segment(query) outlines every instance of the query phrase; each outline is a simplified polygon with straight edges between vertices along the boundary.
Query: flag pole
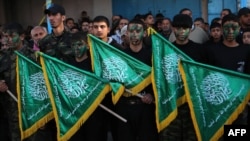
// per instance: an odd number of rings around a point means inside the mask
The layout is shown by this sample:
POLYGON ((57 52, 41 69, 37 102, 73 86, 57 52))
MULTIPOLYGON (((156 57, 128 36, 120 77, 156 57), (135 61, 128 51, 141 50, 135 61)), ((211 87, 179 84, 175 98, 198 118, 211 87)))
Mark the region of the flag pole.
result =
MULTIPOLYGON (((139 94, 134 95, 140 98, 143 98, 143 95, 141 93, 137 93, 139 94)), ((133 92, 128 89, 125 89, 126 92, 133 94, 133 92)))
MULTIPOLYGON (((143 98, 144 97, 141 93, 136 93, 138 94, 134 95, 140 98, 143 98)), ((128 89, 125 89, 126 92, 133 94, 133 92, 128 89)), ((152 101, 153 103, 155 102, 153 101, 152 101)))
POLYGON ((7 93, 17 102, 19 101, 17 99, 11 91, 7 90, 7 93))
POLYGON ((105 106, 101 104, 99 106, 103 109, 105 110, 116 117, 124 122, 127 122, 127 120, 122 117, 108 108, 105 106))
MULTIPOLYGON (((105 110, 116 117, 124 122, 127 122, 127 120, 122 117, 111 110, 105 106, 101 104, 99 106, 103 109, 105 110)), ((17 102, 19 101, 17 99, 11 91, 7 90, 7 93, 17 102)))

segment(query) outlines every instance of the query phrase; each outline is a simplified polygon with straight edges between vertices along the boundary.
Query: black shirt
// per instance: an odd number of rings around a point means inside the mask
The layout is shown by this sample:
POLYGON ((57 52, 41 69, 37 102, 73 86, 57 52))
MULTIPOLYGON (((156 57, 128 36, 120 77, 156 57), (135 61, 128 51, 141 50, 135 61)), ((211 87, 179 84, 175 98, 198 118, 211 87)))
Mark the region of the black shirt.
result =
POLYGON ((151 58, 152 56, 152 50, 149 48, 142 47, 142 49, 138 52, 134 52, 129 48, 131 47, 129 47, 125 49, 124 52, 133 57, 150 66, 152 66, 151 58))
POLYGON ((173 46, 174 45, 184 53, 194 60, 200 62, 201 62, 202 58, 202 49, 203 49, 201 45, 201 44, 196 43, 191 40, 189 40, 187 44, 183 45, 177 44, 175 40, 175 42, 173 42, 173 46))
POLYGON ((250 59, 250 47, 248 46, 243 45, 239 44, 239 46, 235 47, 228 47, 222 43, 221 42, 219 46, 209 46, 204 49, 206 50, 205 52, 206 62, 207 64, 222 68, 245 73, 250 73, 249 66, 250 62, 249 57, 250 59))
POLYGON ((91 59, 89 51, 88 54, 88 58, 87 58, 84 60, 80 62, 77 62, 75 59, 75 58, 70 61, 70 63, 71 65, 83 70, 91 72, 94 72, 92 70, 91 59))

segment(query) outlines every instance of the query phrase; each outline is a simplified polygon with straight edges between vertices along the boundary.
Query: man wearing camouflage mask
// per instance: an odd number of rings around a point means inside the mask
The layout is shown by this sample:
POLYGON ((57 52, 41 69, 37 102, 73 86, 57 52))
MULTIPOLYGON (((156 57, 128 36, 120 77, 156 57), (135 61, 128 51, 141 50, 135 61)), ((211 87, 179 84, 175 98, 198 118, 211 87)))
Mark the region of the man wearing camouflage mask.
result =
POLYGON ((8 89, 15 97, 17 97, 16 80, 16 55, 13 51, 17 51, 26 57, 34 61, 36 60, 35 55, 33 51, 29 46, 28 48, 28 44, 24 39, 24 31, 22 26, 18 23, 9 23, 3 26, 3 38, 5 38, 5 44, 6 48, 5 50, 1 50, 0 61, 0 108, 4 110, 1 112, 1 116, 6 116, 7 121, 6 122, 7 126, 5 127, 7 134, 10 138, 10 140, 17 141, 21 140, 19 125, 18 118, 18 112, 17 101, 16 101, 6 93, 8 89))

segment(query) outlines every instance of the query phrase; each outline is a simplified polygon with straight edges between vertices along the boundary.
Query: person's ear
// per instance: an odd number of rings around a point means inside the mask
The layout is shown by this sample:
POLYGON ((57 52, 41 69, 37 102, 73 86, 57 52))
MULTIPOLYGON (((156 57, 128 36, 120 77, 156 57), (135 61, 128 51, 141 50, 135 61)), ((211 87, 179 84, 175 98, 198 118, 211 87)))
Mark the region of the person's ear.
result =
POLYGON ((66 16, 64 15, 62 15, 62 21, 65 21, 66 20, 66 16))
POLYGON ((144 30, 143 33, 143 37, 147 37, 148 35, 147 30, 144 30))
POLYGON ((20 39, 23 41, 25 38, 25 34, 24 33, 20 35, 20 39))

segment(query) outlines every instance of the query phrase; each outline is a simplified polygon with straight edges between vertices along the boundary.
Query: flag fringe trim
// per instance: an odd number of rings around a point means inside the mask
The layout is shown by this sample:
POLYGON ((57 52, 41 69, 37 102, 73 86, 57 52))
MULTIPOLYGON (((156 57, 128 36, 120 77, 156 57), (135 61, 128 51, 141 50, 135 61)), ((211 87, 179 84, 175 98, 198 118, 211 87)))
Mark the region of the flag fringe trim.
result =
MULTIPOLYGON (((249 91, 246 97, 240 105, 239 103, 239 105, 228 119, 224 124, 225 125, 229 125, 233 123, 244 110, 247 105, 247 104, 250 99, 250 93, 249 91)), ((224 133, 224 127, 222 126, 214 135, 210 140, 212 141, 214 140, 218 140, 224 133)))
POLYGON ((177 99, 176 104, 177 104, 176 109, 173 110, 164 120, 160 121, 159 120, 159 105, 156 103, 159 103, 158 94, 158 92, 156 86, 153 66, 152 68, 152 77, 151 75, 153 90, 155 99, 156 111, 155 110, 156 118, 156 123, 158 132, 160 132, 164 129, 176 118, 178 109, 177 107, 178 107, 185 103, 186 101, 186 99, 185 94, 177 99))
POLYGON ((151 84, 151 72, 145 79, 132 88, 129 89, 133 92, 133 95, 137 95, 137 93, 138 93, 144 89, 149 85, 151 84))
POLYGON ((119 100, 120 96, 121 97, 125 90, 125 88, 122 84, 121 88, 120 86, 118 90, 116 93, 112 92, 111 96, 112 94, 112 100, 113 104, 116 104, 119 100))
MULTIPOLYGON (((198 141, 202 141, 201 133, 198 131, 200 131, 196 118, 193 108, 192 109, 193 105, 191 98, 191 94, 189 93, 189 89, 187 84, 186 75, 183 67, 180 62, 178 64, 184 84, 184 86, 186 94, 186 99, 188 103, 191 114, 192 119, 194 120, 193 123, 195 130, 197 138, 198 141)), ((224 124, 224 125, 231 124, 235 121, 241 112, 243 111, 247 104, 250 99, 250 93, 249 91, 246 97, 240 105, 239 103, 239 105, 224 124)), ((223 126, 219 128, 217 132, 211 137, 210 141, 219 140, 219 139, 224 133, 224 128, 223 126)), ((227 70, 225 71, 234 75, 239 73, 227 70)), ((214 69, 216 68, 214 67, 210 67, 214 69)), ((186 60, 185 60, 187 62, 191 62, 186 60)), ((243 76, 247 76, 245 75, 243 74, 243 76)), ((197 63, 198 65, 200 64, 198 63, 197 63)))
POLYGON ((159 122, 160 118, 158 113, 160 112, 159 109, 159 104, 158 106, 159 101, 158 97, 158 93, 155 82, 155 78, 153 74, 154 74, 154 70, 152 68, 152 77, 151 75, 153 89, 155 100, 155 106, 156 106, 155 110, 156 108, 155 113, 156 121, 157 129, 158 133, 162 131, 164 129, 176 118, 177 114, 177 107, 166 117, 168 118, 163 119, 165 120, 160 121, 159 122))
POLYGON ((109 86, 108 85, 106 86, 105 87, 100 94, 93 103, 79 119, 68 131, 67 133, 66 133, 62 136, 57 139, 60 141, 68 141, 80 128, 90 116, 95 110, 99 105, 101 103, 105 96, 110 90, 109 86))
POLYGON ((51 112, 49 113, 45 116, 39 120, 33 125, 29 128, 23 131, 22 129, 21 134, 21 140, 25 139, 29 137, 33 134, 40 128, 44 126, 44 125, 54 118, 54 116, 53 112, 51 112))
MULTIPOLYGON (((18 112, 19 126, 21 134, 21 140, 23 140, 27 138, 33 134, 40 128, 46 124, 46 123, 54 118, 54 116, 52 112, 49 113, 45 116, 39 120, 29 128, 25 130, 23 130, 22 114, 21 109, 22 105, 21 107, 21 103, 20 96, 21 98, 20 83, 20 76, 18 75, 16 75, 17 79, 17 87, 16 85, 17 89, 18 103, 18 112)), ((16 72, 19 72, 19 63, 18 65, 20 54, 18 52, 14 52, 17 54, 16 65, 16 72)), ((22 59, 26 59, 24 60, 29 61, 25 58, 22 59)), ((33 61, 32 63, 34 64, 33 61)))
POLYGON ((59 126, 57 123, 58 123, 58 118, 55 118, 59 116, 58 115, 56 111, 56 108, 55 103, 53 98, 52 89, 50 85, 49 78, 48 80, 48 76, 45 66, 46 66, 44 60, 43 55, 42 57, 43 53, 39 53, 40 55, 40 60, 42 67, 44 77, 46 86, 48 91, 49 97, 51 102, 52 108, 56 123, 57 133, 57 137, 59 140, 60 136, 60 132, 58 132, 59 126))
MULTIPOLYGON (((193 109, 191 108, 190 107, 193 107, 193 103, 191 101, 190 93, 188 93, 189 91, 188 85, 187 84, 186 75, 184 71, 184 69, 179 60, 178 64, 179 70, 181 74, 182 79, 184 84, 185 93, 186 95, 186 99, 188 103, 189 107, 191 114, 192 120, 194 120, 195 119, 196 121, 195 115, 193 109)), ((199 131, 200 131, 199 127, 197 123, 198 122, 193 122, 193 123, 195 130, 197 138, 198 141, 202 141, 201 135, 199 131)))
POLYGON ((81 126, 88 118, 94 111, 104 98, 106 94, 110 91, 110 89, 109 85, 105 86, 101 93, 96 99, 93 103, 95 103, 96 104, 92 104, 88 110, 86 110, 85 114, 81 116, 81 117, 71 129, 66 133, 62 136, 60 136, 60 132, 59 119, 56 117, 59 117, 57 113, 56 106, 53 96, 52 91, 48 77, 47 71, 45 67, 45 64, 43 56, 42 58, 43 53, 40 53, 41 56, 40 59, 42 66, 44 76, 49 95, 51 102, 52 107, 55 118, 57 130, 57 137, 58 141, 67 141, 74 135, 81 126))

